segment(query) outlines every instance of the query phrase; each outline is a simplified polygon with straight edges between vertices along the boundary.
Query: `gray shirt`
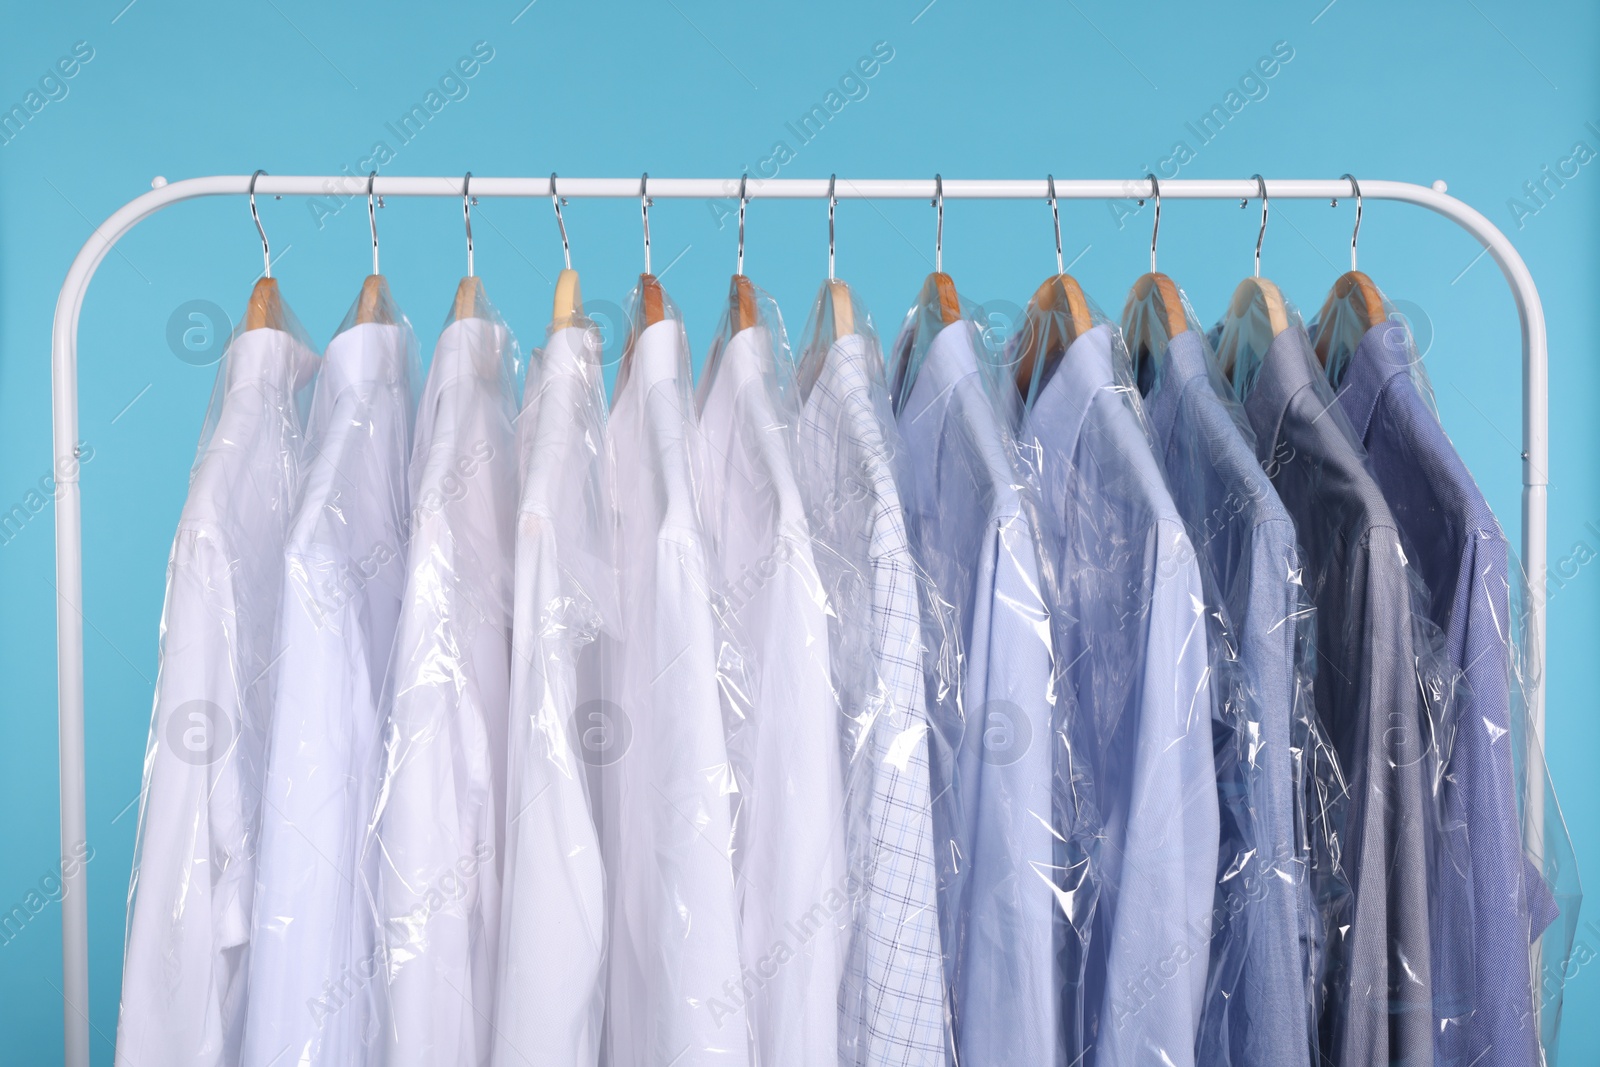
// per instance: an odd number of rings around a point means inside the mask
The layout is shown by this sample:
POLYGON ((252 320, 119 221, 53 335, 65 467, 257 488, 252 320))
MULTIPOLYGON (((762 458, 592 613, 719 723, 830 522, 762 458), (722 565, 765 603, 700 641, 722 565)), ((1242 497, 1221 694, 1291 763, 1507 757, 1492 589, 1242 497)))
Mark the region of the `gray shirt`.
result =
POLYGON ((1258 436, 1257 454, 1297 526, 1305 562, 1305 581, 1318 613, 1316 706, 1348 778, 1351 801, 1344 824, 1342 858, 1353 889, 1352 913, 1330 935, 1327 1001, 1319 1041, 1327 1061, 1347 1065, 1432 1064, 1432 993, 1428 907, 1426 754, 1422 736, 1424 679, 1420 679, 1413 583, 1394 518, 1370 473, 1301 329, 1295 327, 1275 337, 1244 407, 1258 436))

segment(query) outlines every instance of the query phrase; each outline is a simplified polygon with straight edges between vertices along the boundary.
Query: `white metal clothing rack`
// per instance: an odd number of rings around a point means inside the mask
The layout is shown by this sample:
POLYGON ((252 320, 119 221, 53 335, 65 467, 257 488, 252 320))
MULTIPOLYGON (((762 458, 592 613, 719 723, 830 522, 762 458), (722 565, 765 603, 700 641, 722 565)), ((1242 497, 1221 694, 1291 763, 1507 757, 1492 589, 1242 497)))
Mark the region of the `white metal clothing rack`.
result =
MULTIPOLYGON (((86 840, 85 794, 81 504, 78 470, 78 323, 83 301, 94 273, 115 242, 146 218, 175 203, 208 196, 245 196, 252 185, 250 175, 198 177, 157 186, 118 209, 85 242, 65 278, 55 311, 52 344, 54 470, 56 474, 56 554, 61 851, 65 858, 86 840)), ((1445 193, 1445 187, 1377 180, 1360 183, 1361 197, 1415 204, 1447 217, 1476 238, 1496 261, 1510 285, 1520 319, 1523 351, 1523 475, 1521 548, 1531 591, 1529 643, 1539 665, 1532 677, 1531 712, 1537 738, 1543 737, 1548 423, 1547 333, 1539 295, 1525 264, 1508 238, 1479 212, 1445 193)), ((69 1067, 87 1067, 89 1058, 87 907, 85 867, 77 862, 63 876, 62 918, 65 1062, 69 1067)), ((933 200, 935 179, 877 180, 777 179, 750 183, 743 191, 751 198, 913 199, 933 200)), ((1252 199, 1261 197, 1292 199, 1330 199, 1353 194, 1348 180, 1240 180, 1173 180, 1159 184, 1160 196, 1173 199, 1252 199)), ((262 176, 255 183, 255 193, 282 196, 359 195, 368 192, 368 181, 357 176, 262 176)), ((945 199, 1046 199, 1051 190, 1045 180, 949 180, 941 182, 945 199)), ((1055 180, 1053 194, 1061 199, 1135 199, 1152 195, 1151 181, 1142 178, 1122 180, 1055 180)), ((741 191, 738 179, 655 179, 647 183, 650 198, 732 198, 741 191)), ((463 196, 463 179, 455 177, 377 177, 370 190, 380 196, 463 196)), ((558 183, 562 197, 634 198, 641 195, 641 181, 634 178, 561 178, 558 183)), ((473 177, 470 191, 476 197, 548 197, 557 179, 473 177)), ((1543 828, 1538 793, 1529 800, 1529 825, 1543 828)))

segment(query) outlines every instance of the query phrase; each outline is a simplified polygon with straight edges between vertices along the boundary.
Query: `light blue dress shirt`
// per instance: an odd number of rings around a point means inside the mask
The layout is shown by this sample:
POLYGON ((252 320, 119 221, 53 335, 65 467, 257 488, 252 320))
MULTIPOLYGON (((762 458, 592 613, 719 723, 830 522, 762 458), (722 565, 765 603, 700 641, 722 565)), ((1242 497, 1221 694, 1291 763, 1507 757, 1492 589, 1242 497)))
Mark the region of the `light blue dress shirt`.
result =
POLYGON ((1099 901, 1089 910, 1075 898, 1086 888, 1078 883, 1062 902, 1080 944, 1067 943, 1083 976, 1062 990, 1071 1023, 1068 1061, 1131 1067, 1144 1064, 1192 1066, 1208 964, 1219 841, 1218 797, 1213 751, 1206 611, 1195 553, 1141 422, 1136 388, 1111 326, 1100 324, 1076 339, 1041 390, 1019 436, 1046 514, 1053 628, 1067 718, 1057 772, 1067 836, 1100 825, 1088 858, 1099 901), (1093 815, 1083 811, 1083 778, 1092 784, 1093 815))
POLYGON ((1198 1053, 1199 1062, 1210 1067, 1273 1067, 1310 1064, 1314 1049, 1313 952, 1319 940, 1301 778, 1330 753, 1316 735, 1311 695, 1312 612, 1300 578, 1301 564, 1292 520, 1255 457, 1253 434, 1240 426, 1213 384, 1209 355, 1198 331, 1174 336, 1161 360, 1159 380, 1147 395, 1146 408, 1176 506, 1186 521, 1202 567, 1208 568, 1207 596, 1228 652, 1217 657, 1217 764, 1222 813, 1222 838, 1216 899, 1217 928, 1198 1053))
POLYGON ((1058 1048, 1055 863, 1051 775, 1053 714, 1049 623, 1043 602, 1032 521, 1023 504, 1007 431, 980 377, 976 329, 965 320, 946 326, 934 339, 897 419, 914 474, 904 500, 914 551, 957 617, 964 658, 958 705, 933 698, 930 716, 944 760, 935 760, 935 842, 942 864, 940 907, 947 972, 953 992, 956 1044, 963 1067, 994 1067, 1055 1061, 1058 1048))

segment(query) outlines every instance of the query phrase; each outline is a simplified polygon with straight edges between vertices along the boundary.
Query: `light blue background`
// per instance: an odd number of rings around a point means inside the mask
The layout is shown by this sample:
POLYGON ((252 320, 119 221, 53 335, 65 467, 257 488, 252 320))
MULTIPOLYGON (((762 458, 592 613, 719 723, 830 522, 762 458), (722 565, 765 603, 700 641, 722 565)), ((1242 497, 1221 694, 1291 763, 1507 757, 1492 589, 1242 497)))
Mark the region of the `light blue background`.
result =
MULTIPOLYGON (((1600 722, 1592 695, 1600 678, 1600 568, 1584 565, 1600 548, 1596 231, 1600 162, 1590 162, 1520 222, 1507 202, 1583 142, 1600 151, 1600 13, 1593 4, 1474 0, 1396 5, 1377 0, 1019 4, 955 0, 754 5, 715 0, 344 5, 282 0, 247 5, 144 0, 52 5, 7 0, 0 12, 0 111, 18 102, 79 40, 95 55, 0 153, 0 512, 22 501, 50 470, 49 337, 57 286, 89 229, 160 176, 353 170, 395 121, 481 40, 494 57, 383 170, 391 174, 734 176, 761 163, 780 139, 795 151, 782 176, 1135 177, 1159 165, 1180 139, 1196 151, 1181 177, 1378 177, 1448 185, 1511 234, 1541 287, 1551 336, 1551 557, 1571 578, 1550 600, 1548 751, 1581 862, 1600 858, 1600 722), (894 55, 808 145, 788 129, 881 40, 894 55), (1294 55, 1206 145, 1188 128, 1282 40, 1294 55)), ((88 296, 81 327, 80 420, 95 457, 83 469, 93 1044, 97 1064, 112 1059, 124 915, 167 555, 214 372, 176 358, 166 339, 169 316, 186 300, 209 299, 236 317, 262 264, 243 200, 183 204, 142 225, 106 260, 88 296)), ((1425 310, 1432 334, 1428 361, 1445 423, 1509 529, 1519 525, 1519 333, 1505 282, 1464 233, 1420 209, 1368 202, 1360 263, 1391 296, 1425 310)), ((0 749, 0 911, 23 901, 58 863, 52 514, 48 506, 0 549, 0 676, 7 684, 0 749)), ((357 200, 319 227, 304 200, 261 203, 285 294, 319 344, 336 328, 369 265, 365 205, 357 200)), ((1047 207, 1033 202, 948 206, 944 263, 969 298, 1021 303, 1054 265, 1047 207)), ((932 263, 933 213, 924 203, 844 203, 839 210, 838 266, 891 333, 932 263)), ((476 209, 477 269, 525 346, 541 338, 561 253, 548 201, 490 202, 476 209)), ((379 214, 386 272, 428 352, 464 267, 458 200, 395 200, 379 214)), ((59 907, 51 904, 0 950, 0 1060, 28 1065, 60 1059, 59 907)), ((703 354, 734 266, 734 230, 706 203, 657 201, 655 262, 703 354)), ((1161 261, 1209 322, 1250 264, 1258 214, 1229 203, 1167 203, 1161 261)), ((798 335, 826 266, 823 205, 758 202, 750 209, 746 272, 776 296, 798 335)), ((1351 204, 1275 204, 1262 267, 1310 315, 1346 261, 1351 204)), ((1105 203, 1064 204, 1066 255, 1091 296, 1113 313, 1147 260, 1148 212, 1121 229, 1105 203)), ((566 213, 587 297, 620 302, 641 265, 636 201, 578 201, 566 213)), ((1600 1057, 1600 966, 1578 965, 1569 988, 1562 1054, 1569 1065, 1600 1057)), ((1600 925, 1581 922, 1579 959, 1592 960, 1600 925)))

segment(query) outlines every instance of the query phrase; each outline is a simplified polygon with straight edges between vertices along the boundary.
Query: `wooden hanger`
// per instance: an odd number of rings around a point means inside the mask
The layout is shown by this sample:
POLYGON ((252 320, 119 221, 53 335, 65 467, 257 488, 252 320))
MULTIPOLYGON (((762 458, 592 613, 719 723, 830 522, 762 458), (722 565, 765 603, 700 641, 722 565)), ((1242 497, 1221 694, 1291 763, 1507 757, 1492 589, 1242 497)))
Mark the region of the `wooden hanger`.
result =
POLYGON ((550 193, 563 245, 564 267, 556 279, 552 316, 552 328, 557 329, 569 327, 583 318, 583 307, 578 273, 572 269, 569 243, 562 210, 562 203, 557 188, 557 174, 553 171, 550 177, 550 193))
MULTIPOLYGON (((1255 174, 1262 206, 1261 221, 1255 248, 1254 274, 1240 283, 1232 296, 1217 354, 1221 368, 1241 394, 1249 385, 1240 374, 1239 356, 1242 350, 1258 363, 1275 338, 1288 328, 1289 318, 1286 304, 1277 286, 1260 275, 1261 250, 1269 212, 1269 201, 1264 180, 1260 174, 1255 174)), ((1247 200, 1241 200, 1241 207, 1247 206, 1247 200)))
POLYGON ((833 329, 833 341, 855 333, 852 298, 848 285, 842 281, 830 278, 827 284, 829 296, 833 329))
MULTIPOLYGON (((370 323, 393 324, 392 304, 386 279, 381 275, 379 264, 379 241, 376 228, 373 186, 377 173, 375 169, 369 175, 367 194, 369 211, 369 224, 372 243, 373 265, 371 274, 364 279, 358 301, 355 320, 357 324, 370 323)), ((469 228, 469 258, 470 254, 470 232, 469 228)))
POLYGON ((643 325, 647 327, 663 320, 665 316, 663 291, 658 280, 653 274, 643 272, 640 276, 640 312, 643 325))
POLYGON ((942 271, 942 240, 943 206, 942 177, 936 173, 935 179, 936 241, 935 271, 928 275, 919 295, 918 303, 921 310, 936 312, 939 322, 947 327, 961 318, 958 294, 952 278, 942 271))
POLYGON ((1147 178, 1151 185, 1151 196, 1154 201, 1154 218, 1150 248, 1150 270, 1135 281, 1123 313, 1123 324, 1125 339, 1136 371, 1145 358, 1150 358, 1163 351, 1172 339, 1189 329, 1181 295, 1170 278, 1157 270, 1157 255, 1161 208, 1159 181, 1152 172, 1147 178))
POLYGON ((1015 379, 1020 393, 1028 398, 1039 382, 1043 382, 1052 368, 1076 339, 1094 327, 1087 300, 1078 282, 1068 273, 1053 275, 1040 285, 1029 301, 1019 336, 1018 361, 1015 379))
POLYGON ((1164 273, 1149 272, 1137 279, 1131 291, 1123 316, 1124 337, 1136 371, 1146 359, 1157 358, 1171 341, 1189 328, 1181 297, 1175 283, 1164 273))
POLYGON ((583 308, 578 273, 568 267, 560 272, 556 281, 553 305, 552 324, 555 329, 565 328, 572 325, 583 318, 583 308))
POLYGON ((1382 296, 1377 287, 1364 272, 1352 270, 1343 274, 1336 280, 1315 320, 1321 324, 1315 344, 1315 350, 1320 363, 1329 366, 1330 355, 1347 354, 1355 349, 1368 328, 1387 319, 1382 296))
POLYGON ((755 326, 759 320, 754 287, 743 271, 745 232, 745 215, 747 202, 747 174, 741 176, 739 191, 736 270, 731 279, 729 297, 730 326, 735 333, 755 326))
POLYGON ((640 276, 640 312, 643 325, 647 327, 663 320, 665 313, 664 295, 659 282, 650 270, 650 234, 648 208, 652 205, 647 192, 648 172, 642 174, 640 191, 645 260, 645 270, 640 276))
POLYGON ((263 277, 254 285, 247 308, 245 329, 250 330, 265 328, 282 330, 286 327, 281 297, 276 278, 263 277))
POLYGON ((485 296, 481 279, 475 276, 463 277, 458 286, 452 309, 452 321, 458 321, 479 316, 477 312, 480 305, 487 308, 488 304, 485 296))
POLYGON ((1257 361, 1266 353, 1275 338, 1286 330, 1289 324, 1287 306, 1277 286, 1266 278, 1250 277, 1241 282, 1232 296, 1217 352, 1218 362, 1223 372, 1241 393, 1248 384, 1240 379, 1240 358, 1241 350, 1257 361))
POLYGON ((451 320, 460 321, 476 317, 480 304, 487 309, 488 305, 481 281, 475 274, 473 237, 471 223, 471 207, 473 202, 470 192, 471 171, 464 175, 462 192, 464 221, 467 251, 467 275, 460 281, 453 303, 451 320))
POLYGON ((831 175, 828 190, 828 276, 825 284, 831 330, 824 344, 820 338, 812 340, 814 351, 808 351, 799 368, 798 381, 802 398, 808 398, 822 370, 832 344, 856 332, 852 298, 848 284, 834 276, 835 248, 836 175, 831 175))
POLYGON ((364 279, 358 301, 356 316, 356 324, 373 323, 389 325, 394 324, 392 309, 393 305, 386 278, 378 274, 371 274, 364 279))
POLYGON ((852 299, 848 284, 835 278, 834 270, 835 256, 835 213, 837 202, 835 193, 836 175, 830 175, 828 194, 829 203, 828 214, 828 287, 833 328, 832 339, 836 341, 855 332, 852 299))
POLYGON ((1093 328, 1093 323, 1087 300, 1078 282, 1063 269, 1060 221, 1053 174, 1047 177, 1048 201, 1052 214, 1058 271, 1037 288, 1026 309, 1018 339, 1015 379, 1019 392, 1026 398, 1031 398, 1033 391, 1076 338, 1093 328))
POLYGON ((742 274, 735 274, 732 278, 729 294, 730 323, 735 332, 753 327, 758 324, 759 320, 754 288, 748 277, 742 274))
POLYGON ((922 308, 936 310, 939 322, 946 326, 954 323, 960 319, 959 299, 951 276, 941 271, 928 274, 917 301, 922 308))
POLYGON ((254 286, 247 306, 245 330, 267 328, 281 330, 285 328, 285 318, 282 300, 277 281, 271 275, 270 246, 260 220, 255 201, 255 188, 257 180, 266 171, 257 169, 252 175, 248 190, 250 211, 262 243, 264 263, 264 273, 254 286))
MULTIPOLYGON (((1315 320, 1320 324, 1314 348, 1320 363, 1332 371, 1340 370, 1368 328, 1388 318, 1381 293, 1369 277, 1357 269, 1357 249, 1363 206, 1359 185, 1353 175, 1347 174, 1341 176, 1350 182, 1356 201, 1356 214, 1350 245, 1351 268, 1336 280, 1315 320)), ((1338 206, 1335 198, 1331 206, 1338 206)))

